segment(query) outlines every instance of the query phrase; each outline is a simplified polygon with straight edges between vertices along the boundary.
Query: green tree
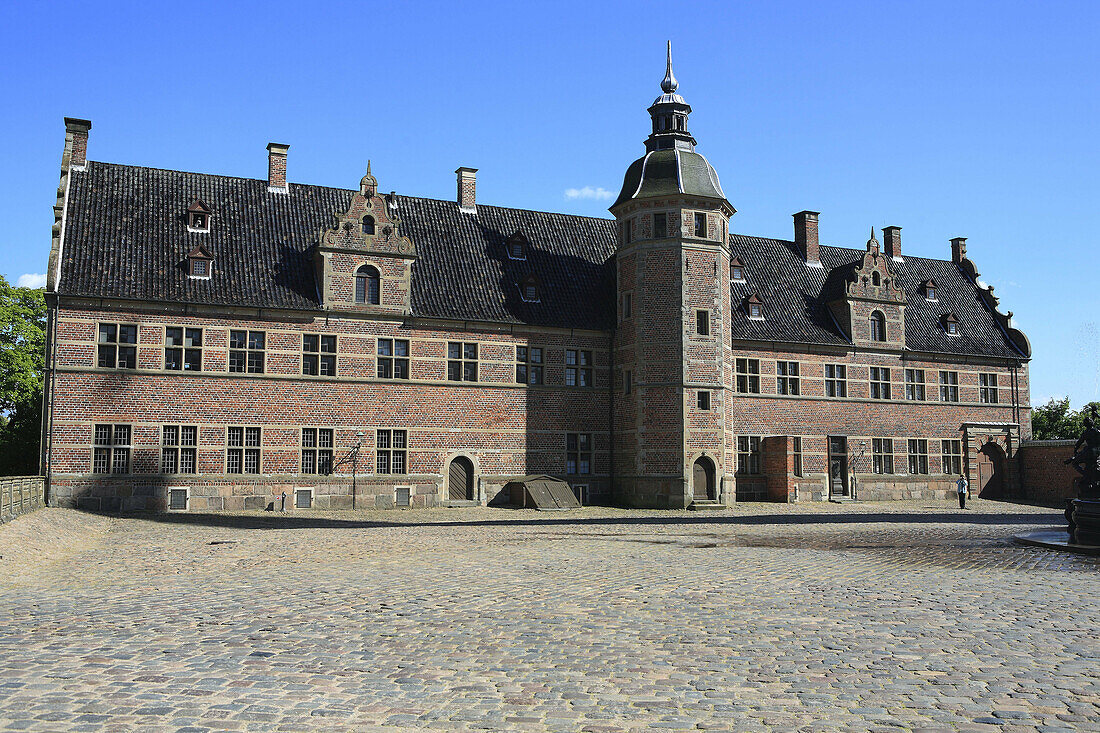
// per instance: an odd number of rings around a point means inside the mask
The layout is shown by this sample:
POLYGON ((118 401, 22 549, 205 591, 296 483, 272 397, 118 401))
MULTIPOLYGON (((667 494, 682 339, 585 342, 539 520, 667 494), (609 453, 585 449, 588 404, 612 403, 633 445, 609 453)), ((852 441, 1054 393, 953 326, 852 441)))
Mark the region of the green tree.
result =
POLYGON ((1084 418, 1094 408, 1100 412, 1100 402, 1089 402, 1079 411, 1071 410, 1070 399, 1066 398, 1053 398, 1044 405, 1033 408, 1031 417, 1033 438, 1037 440, 1070 439, 1078 439, 1084 428, 1084 418))
POLYGON ((0 475, 37 474, 45 343, 46 313, 43 290, 13 287, 0 275, 0 475))

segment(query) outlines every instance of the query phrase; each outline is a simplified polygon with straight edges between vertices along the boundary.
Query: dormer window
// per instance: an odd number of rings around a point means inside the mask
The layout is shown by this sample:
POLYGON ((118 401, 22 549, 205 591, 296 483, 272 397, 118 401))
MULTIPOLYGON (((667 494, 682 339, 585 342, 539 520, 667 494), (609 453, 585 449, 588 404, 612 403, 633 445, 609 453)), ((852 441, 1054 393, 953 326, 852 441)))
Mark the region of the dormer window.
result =
POLYGON ((944 329, 948 335, 957 336, 959 335, 958 324, 958 320, 954 314, 947 314, 941 318, 941 322, 944 329))
POLYGON ((190 278, 203 279, 210 279, 212 272, 212 262, 213 258, 205 248, 200 246, 193 249, 188 255, 187 261, 188 275, 190 278))
POLYGON ((937 300, 937 287, 934 280, 929 280, 922 284, 924 296, 928 301, 933 301, 937 300))
POLYGON ((506 242, 507 256, 513 260, 526 260, 527 241, 523 235, 517 232, 510 237, 506 242))
POLYGON ((365 235, 374 235, 376 230, 374 217, 370 215, 363 216, 361 223, 362 225, 362 233, 365 235))
POLYGON ((533 276, 529 276, 521 285, 521 297, 524 302, 534 303, 539 301, 539 291, 537 279, 533 276))
POLYGON ((732 281, 737 282, 745 282, 744 271, 744 267, 740 259, 735 257, 731 260, 730 267, 730 276, 732 281))
POLYGON ((886 320, 884 314, 878 310, 872 312, 869 318, 869 335, 871 341, 883 342, 887 341, 886 320))
POLYGON ((763 309, 763 303, 757 295, 753 294, 747 298, 745 302, 746 310, 749 318, 755 320, 764 320, 763 309))
POLYGON ((209 232, 212 210, 202 201, 197 199, 188 207, 187 214, 187 224, 189 232, 209 232))
POLYGON ((363 265, 357 270, 355 278, 355 303, 380 305, 380 275, 377 269, 369 265, 363 265))

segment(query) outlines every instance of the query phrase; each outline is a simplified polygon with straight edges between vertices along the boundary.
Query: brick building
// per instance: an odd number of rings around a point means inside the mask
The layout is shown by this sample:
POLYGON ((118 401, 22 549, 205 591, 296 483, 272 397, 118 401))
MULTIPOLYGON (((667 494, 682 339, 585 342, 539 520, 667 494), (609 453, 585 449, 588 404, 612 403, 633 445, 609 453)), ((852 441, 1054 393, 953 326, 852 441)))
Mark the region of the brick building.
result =
POLYGON ((1029 431, 1028 342, 980 279, 962 238, 951 240, 950 260, 903 256, 899 227, 888 227, 857 249, 821 245, 816 211, 796 213, 792 241, 747 236, 730 229, 735 210, 688 130, 690 108, 678 93, 670 60, 642 158, 630 165, 610 219, 502 208, 476 201, 476 169, 459 168, 454 202, 381 192, 370 168, 354 190, 287 183, 287 145, 269 144, 266 181, 88 161, 89 121, 68 119, 48 276, 49 332, 42 457, 52 503, 110 509, 166 508, 197 511, 262 507, 286 494, 288 507, 436 506, 493 502, 510 479, 544 473, 567 480, 584 501, 655 507, 702 507, 749 499, 943 497, 963 470, 983 495, 1013 494, 1020 485, 1015 451, 1029 431))

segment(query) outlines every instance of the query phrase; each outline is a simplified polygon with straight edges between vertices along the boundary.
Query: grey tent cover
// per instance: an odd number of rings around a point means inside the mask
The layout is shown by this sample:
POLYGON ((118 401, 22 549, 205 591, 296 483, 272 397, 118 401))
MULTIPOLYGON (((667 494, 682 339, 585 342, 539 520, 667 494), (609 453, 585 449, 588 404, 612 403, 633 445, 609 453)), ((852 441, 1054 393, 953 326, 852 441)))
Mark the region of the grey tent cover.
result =
POLYGON ((541 510, 563 510, 581 507, 568 483, 545 475, 534 475, 515 480, 508 484, 512 504, 523 507, 529 507, 541 510))

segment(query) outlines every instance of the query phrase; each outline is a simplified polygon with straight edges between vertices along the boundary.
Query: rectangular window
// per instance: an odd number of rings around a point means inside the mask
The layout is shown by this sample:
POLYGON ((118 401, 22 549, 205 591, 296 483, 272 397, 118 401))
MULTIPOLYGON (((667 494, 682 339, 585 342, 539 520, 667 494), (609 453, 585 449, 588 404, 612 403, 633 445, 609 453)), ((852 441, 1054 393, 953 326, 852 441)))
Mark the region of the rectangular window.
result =
POLYGON ((302 428, 301 451, 301 474, 312 474, 327 475, 332 472, 333 454, 334 430, 330 428, 302 428))
POLYGON ((337 363, 336 359, 337 345, 336 335, 303 334, 303 343, 302 373, 306 375, 335 376, 337 363))
POLYGON ((539 385, 543 384, 544 376, 544 352, 541 347, 517 346, 516 351, 516 381, 520 384, 539 385))
POLYGON ((587 350, 578 350, 566 349, 566 357, 565 382, 567 386, 586 387, 591 387, 593 383, 592 362, 592 352, 587 350))
POLYGON ((883 367, 870 367, 870 397, 873 399, 880 399, 887 400, 891 398, 890 369, 883 367))
POLYGON ((668 233, 667 230, 667 214, 662 212, 660 213, 655 213, 653 221, 654 237, 658 239, 666 237, 668 233))
POLYGON ((98 424, 94 426, 92 460, 92 472, 97 473, 128 474, 130 471, 131 425, 98 424))
POLYGON ((632 293, 626 293, 623 295, 622 316, 624 320, 632 317, 632 293))
POLYGON ((941 440, 942 473, 950 475, 961 475, 962 471, 962 457, 961 440, 941 440))
POLYGON ((794 475, 799 477, 803 476, 802 437, 791 437, 791 447, 793 470, 794 475))
POLYGON ((295 508, 311 508, 313 501, 313 490, 308 488, 300 488, 295 490, 295 508))
POLYGON ((164 425, 162 429, 162 457, 161 472, 165 474, 194 474, 196 470, 196 464, 197 426, 164 425))
POLYGON ((940 387, 940 400, 944 402, 959 402, 958 379, 958 372, 950 371, 940 371, 939 375, 940 387))
POLYGON ((893 451, 893 440, 888 438, 872 438, 872 467, 873 473, 880 474, 894 474, 893 451))
POLYGON ((825 394, 829 397, 847 397, 846 366, 841 364, 826 364, 824 367, 824 376, 825 394))
POLYGON ((925 373, 923 369, 905 369, 905 396, 907 400, 921 401, 925 400, 925 373))
POLYGON ((175 511, 184 511, 188 508, 189 492, 187 488, 168 488, 168 509, 175 511))
POLYGON ((624 243, 630 243, 632 240, 632 221, 628 219, 623 224, 623 229, 624 243))
POLYGON ((266 337, 264 332, 258 331, 230 330, 229 347, 230 345, 228 368, 229 372, 244 373, 263 373, 265 361, 265 347, 266 337))
POLYGON ((409 341, 401 339, 378 339, 377 346, 377 377, 381 379, 391 379, 406 380, 410 378, 409 341))
POLYGON ((589 475, 592 471, 593 455, 592 434, 572 433, 566 433, 566 473, 570 475, 589 475))
POLYGON ((694 235, 698 238, 707 238, 707 218, 705 213, 694 213, 694 235))
POLYGON ((623 390, 625 394, 630 394, 632 391, 632 370, 625 370, 623 380, 623 390))
POLYGON ((736 367, 736 388, 738 393, 760 393, 760 375, 759 359, 754 359, 738 358, 735 363, 736 367))
POLYGON ((407 474, 407 430, 379 429, 376 434, 376 458, 377 474, 407 474))
POLYGON ((478 381, 478 343, 448 342, 448 381, 478 381))
POLYGON ((227 447, 226 472, 233 474, 259 474, 261 466, 261 429, 257 427, 234 427, 227 428, 227 447))
POLYGON ((703 310, 696 310, 696 331, 698 335, 707 336, 710 334, 709 321, 709 311, 703 310))
POLYGON ((923 439, 908 439, 908 466, 910 474, 928 474, 928 453, 927 440, 923 439))
POLYGON ((704 411, 709 411, 711 408, 711 393, 707 390, 700 390, 697 395, 697 405, 699 410, 704 411))
POLYGON ((791 361, 777 361, 776 365, 777 379, 777 393, 781 395, 800 395, 800 380, 799 363, 791 361))
POLYGON ((760 444, 761 440, 759 436, 739 436, 737 440, 738 456, 737 473, 744 475, 759 475, 761 464, 760 444))
POLYGON ((137 331, 137 325, 117 324, 99 324, 98 334, 97 367, 104 368, 137 369, 136 355, 137 331))
POLYGON ((167 327, 165 333, 164 366, 165 370, 177 370, 202 371, 202 356, 203 336, 201 328, 167 327))
POLYGON ((990 373, 979 373, 979 402, 989 404, 998 404, 998 398, 997 375, 990 373))

